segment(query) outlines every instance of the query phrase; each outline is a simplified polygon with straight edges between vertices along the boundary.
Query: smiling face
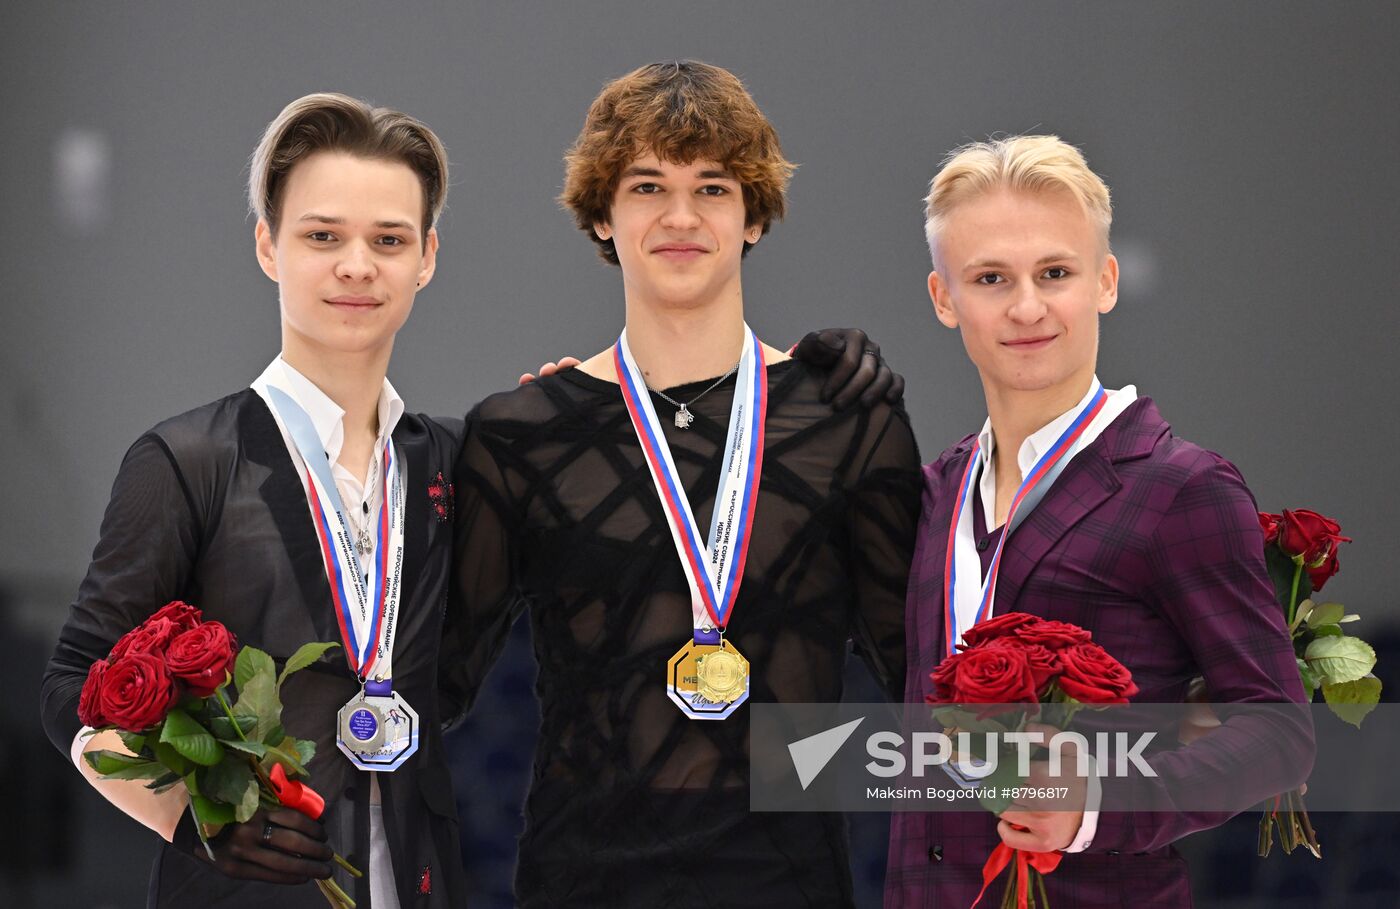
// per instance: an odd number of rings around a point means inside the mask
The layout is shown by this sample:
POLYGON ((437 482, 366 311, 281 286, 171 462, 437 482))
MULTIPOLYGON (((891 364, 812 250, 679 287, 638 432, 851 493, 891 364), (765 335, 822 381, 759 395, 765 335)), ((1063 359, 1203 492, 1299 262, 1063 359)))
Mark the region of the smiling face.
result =
POLYGON ((947 327, 960 329, 966 351, 978 370, 989 398, 1023 391, 1078 398, 1087 389, 1095 370, 1098 341, 1098 318, 1116 304, 1118 271, 1116 259, 1106 252, 1102 231, 1070 193, 1058 191, 1026 192, 1000 189, 963 201, 948 213, 934 245, 936 268, 928 280, 937 318, 947 327))
POLYGON ((716 162, 700 160, 684 165, 663 161, 650 154, 632 161, 624 170, 612 202, 609 221, 593 226, 601 240, 612 239, 623 274, 629 300, 673 307, 698 307, 741 292, 740 265, 745 242, 756 243, 761 235, 761 227, 747 225, 741 184, 716 162))
POLYGON ((276 238, 265 220, 259 220, 255 233, 257 255, 264 272, 279 285, 284 353, 294 359, 340 354, 360 354, 388 359, 395 335, 409 317, 416 292, 428 283, 434 271, 438 236, 433 228, 422 238, 423 191, 419 178, 408 165, 395 161, 360 158, 338 152, 316 152, 295 165, 286 178, 276 238))

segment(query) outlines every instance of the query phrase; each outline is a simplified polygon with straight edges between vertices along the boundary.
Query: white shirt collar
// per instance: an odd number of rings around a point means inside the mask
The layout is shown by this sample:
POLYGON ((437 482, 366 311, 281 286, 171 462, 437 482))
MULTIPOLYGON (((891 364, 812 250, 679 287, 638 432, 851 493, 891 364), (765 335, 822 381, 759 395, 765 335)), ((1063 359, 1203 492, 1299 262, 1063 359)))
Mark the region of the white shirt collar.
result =
MULTIPOLYGON (((1072 407, 1026 438, 1018 451, 1017 461, 1021 477, 1025 477, 1044 453, 1051 448, 1078 414, 1090 401, 1099 382, 1096 376, 1084 396, 1072 407)), ((987 531, 995 528, 996 485, 994 453, 995 441, 989 416, 977 439, 983 463, 979 487, 987 531)), ((1106 390, 1106 401, 1100 413, 1084 432, 1080 448, 1091 442, 1138 397, 1136 387, 1129 385, 1117 390, 1106 390)))
MULTIPOLYGON (((344 410, 309 379, 289 364, 279 355, 251 385, 261 393, 269 385, 277 387, 286 392, 310 417, 330 462, 335 465, 344 443, 344 410)), ((376 449, 380 448, 390 436, 404 412, 404 402, 386 377, 383 383, 377 404, 379 435, 376 449)))

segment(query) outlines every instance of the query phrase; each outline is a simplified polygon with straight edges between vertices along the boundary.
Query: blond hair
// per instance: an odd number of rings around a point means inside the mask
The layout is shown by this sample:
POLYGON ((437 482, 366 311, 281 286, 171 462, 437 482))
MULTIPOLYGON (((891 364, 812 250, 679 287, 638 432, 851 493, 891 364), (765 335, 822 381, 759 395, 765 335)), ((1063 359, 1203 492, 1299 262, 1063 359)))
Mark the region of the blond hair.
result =
POLYGON ((448 166, 446 150, 432 129, 404 112, 374 106, 340 93, 314 93, 290 102, 268 126, 250 159, 249 206, 255 216, 266 221, 275 236, 279 224, 281 199, 287 176, 297 163, 318 151, 336 151, 371 160, 389 160, 406 164, 417 175, 423 190, 422 234, 425 245, 428 230, 434 225, 443 208, 448 187, 448 166))
POLYGON ((1035 193, 1048 192, 1065 192, 1071 195, 1100 229, 1103 251, 1108 251, 1112 214, 1110 193, 1106 184, 1088 165, 1080 150, 1053 135, 1019 135, 959 146, 946 156, 925 200, 925 234, 936 265, 936 243, 950 212, 960 203, 998 189, 1035 193))

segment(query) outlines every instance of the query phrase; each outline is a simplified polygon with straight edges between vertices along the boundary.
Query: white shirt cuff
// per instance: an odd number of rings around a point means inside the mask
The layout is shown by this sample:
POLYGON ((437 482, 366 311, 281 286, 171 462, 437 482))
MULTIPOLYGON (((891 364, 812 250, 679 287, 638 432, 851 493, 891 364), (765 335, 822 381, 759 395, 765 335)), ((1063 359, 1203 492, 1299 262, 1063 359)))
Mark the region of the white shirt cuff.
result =
POLYGON ((1088 761, 1090 772, 1086 782, 1087 786, 1085 803, 1082 822, 1071 843, 1060 851, 1066 853, 1076 853, 1085 851, 1090 847, 1096 833, 1102 794, 1102 788, 1094 758, 1090 754, 1088 761))

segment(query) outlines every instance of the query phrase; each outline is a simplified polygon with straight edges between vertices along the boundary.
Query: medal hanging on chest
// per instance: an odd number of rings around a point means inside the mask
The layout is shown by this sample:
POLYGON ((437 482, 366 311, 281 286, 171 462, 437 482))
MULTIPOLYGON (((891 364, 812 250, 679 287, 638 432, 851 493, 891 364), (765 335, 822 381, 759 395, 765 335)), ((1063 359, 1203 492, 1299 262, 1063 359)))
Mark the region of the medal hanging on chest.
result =
POLYGON ((418 716, 392 685, 392 654, 401 594, 404 548, 405 488, 403 464, 390 441, 384 444, 378 478, 383 496, 368 553, 360 547, 366 535, 353 530, 311 420, 289 395, 271 386, 268 392, 307 467, 308 501, 328 579, 334 610, 349 666, 361 682, 361 691, 340 709, 337 716, 337 748, 359 769, 369 771, 395 771, 418 749, 418 716))
POLYGON ((749 696, 752 668, 733 643, 724 638, 742 580, 752 527, 761 472, 767 400, 766 367, 760 342, 745 325, 745 342, 738 369, 723 462, 707 544, 701 537, 640 369, 629 351, 625 329, 614 348, 614 360, 624 400, 661 503, 687 580, 692 606, 693 634, 667 663, 666 694, 690 719, 721 720, 732 714, 749 696))
POLYGON ((1004 548, 1012 532, 1039 503, 1079 449, 1077 444, 1105 404, 1108 395, 1096 378, 1090 399, 1056 441, 1026 474, 1012 501, 1003 530, 984 578, 974 538, 971 498, 976 493, 978 470, 984 455, 978 444, 974 444, 959 484, 959 495, 953 509, 945 553, 944 578, 944 656, 952 656, 965 629, 991 617, 994 607, 996 584, 1004 548))

